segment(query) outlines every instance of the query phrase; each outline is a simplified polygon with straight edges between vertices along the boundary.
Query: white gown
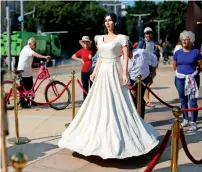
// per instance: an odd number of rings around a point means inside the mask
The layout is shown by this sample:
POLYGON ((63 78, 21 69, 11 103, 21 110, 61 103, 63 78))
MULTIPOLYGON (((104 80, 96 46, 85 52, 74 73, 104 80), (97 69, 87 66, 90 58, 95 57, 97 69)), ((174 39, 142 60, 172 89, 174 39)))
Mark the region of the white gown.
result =
POLYGON ((123 35, 118 35, 114 40, 107 43, 103 42, 103 36, 100 37, 98 45, 102 63, 101 64, 97 75, 85 101, 80 108, 76 116, 69 126, 64 132, 58 144, 59 147, 63 148, 67 148, 71 150, 87 156, 94 155, 99 156, 104 159, 112 158, 121 159, 129 157, 142 155, 147 153, 155 147, 156 147, 159 142, 156 138, 160 135, 151 125, 144 122, 139 116, 133 102, 128 86, 121 86, 121 63, 120 61, 121 47, 127 45, 127 38, 123 35))

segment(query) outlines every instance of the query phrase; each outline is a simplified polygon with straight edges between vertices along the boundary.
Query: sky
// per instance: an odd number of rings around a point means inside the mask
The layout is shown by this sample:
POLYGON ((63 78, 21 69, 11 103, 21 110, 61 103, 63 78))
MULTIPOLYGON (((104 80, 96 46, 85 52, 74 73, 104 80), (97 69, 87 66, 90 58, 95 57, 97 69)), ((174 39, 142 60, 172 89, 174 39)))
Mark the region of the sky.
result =
MULTIPOLYGON (((130 6, 133 6, 134 5, 134 0, 120 0, 122 2, 130 6)), ((154 1, 154 2, 158 3, 158 2, 161 2, 165 0, 142 0, 142 1, 154 1)), ((173 1, 180 1, 180 0, 173 0, 173 1)), ((188 0, 183 0, 183 1, 188 1, 188 0)), ((169 0, 166 1, 169 1, 169 0)), ((171 0, 170 1, 171 1, 171 0)), ((182 1, 182 0, 181 1, 182 1)))

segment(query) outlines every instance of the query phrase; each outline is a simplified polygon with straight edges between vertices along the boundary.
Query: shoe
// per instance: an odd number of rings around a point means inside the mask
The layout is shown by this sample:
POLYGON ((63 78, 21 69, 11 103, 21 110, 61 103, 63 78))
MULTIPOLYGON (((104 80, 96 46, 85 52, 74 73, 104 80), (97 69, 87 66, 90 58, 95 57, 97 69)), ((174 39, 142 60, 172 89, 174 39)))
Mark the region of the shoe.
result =
POLYGON ((189 121, 185 119, 184 119, 182 123, 181 124, 182 127, 187 127, 189 125, 189 121))
POLYGON ((193 131, 196 132, 197 130, 197 126, 195 122, 191 122, 191 126, 189 130, 189 131, 193 131))
POLYGON ((149 107, 154 108, 156 106, 154 105, 150 102, 146 102, 146 106, 149 107))
POLYGON ((23 108, 30 108, 30 107, 27 103, 23 102, 24 103, 20 103, 20 107, 23 108))

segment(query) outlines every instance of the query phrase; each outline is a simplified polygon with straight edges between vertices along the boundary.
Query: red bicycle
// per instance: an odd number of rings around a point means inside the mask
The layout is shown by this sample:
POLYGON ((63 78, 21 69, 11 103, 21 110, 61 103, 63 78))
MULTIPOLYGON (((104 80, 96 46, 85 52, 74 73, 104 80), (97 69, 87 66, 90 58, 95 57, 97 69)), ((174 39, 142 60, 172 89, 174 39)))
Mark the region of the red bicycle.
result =
MULTIPOLYGON (((65 84, 61 82, 50 77, 50 74, 47 67, 47 62, 41 62, 41 66, 39 68, 38 74, 31 90, 26 90, 23 85, 17 83, 17 99, 18 105, 20 102, 20 97, 24 97, 30 100, 29 102, 31 107, 34 98, 36 97, 36 93, 40 86, 45 80, 49 79, 49 83, 45 86, 44 95, 45 95, 45 99, 47 103, 37 103, 40 104, 47 104, 54 109, 58 110, 62 110, 64 109, 70 104, 71 100, 71 94, 69 89, 67 88, 65 84), (24 91, 19 91, 19 90, 23 90, 24 91), (21 88, 21 89, 18 88, 22 87, 21 88)), ((6 109, 10 110, 14 109, 14 102, 13 89, 12 87, 14 82, 19 81, 21 77, 20 73, 23 71, 15 71, 14 74, 15 74, 13 80, 7 80, 3 81, 3 85, 5 93, 6 109)), ((54 63, 53 60, 52 63, 54 63)))

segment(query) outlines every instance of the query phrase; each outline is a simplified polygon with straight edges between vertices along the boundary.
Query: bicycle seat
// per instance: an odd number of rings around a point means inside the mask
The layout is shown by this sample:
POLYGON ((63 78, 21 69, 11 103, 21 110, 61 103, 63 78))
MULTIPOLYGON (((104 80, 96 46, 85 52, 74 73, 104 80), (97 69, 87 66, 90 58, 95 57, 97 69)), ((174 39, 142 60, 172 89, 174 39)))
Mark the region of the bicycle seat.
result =
POLYGON ((23 70, 13 70, 15 71, 11 71, 16 75, 18 75, 22 73, 23 72, 25 71, 23 70))

